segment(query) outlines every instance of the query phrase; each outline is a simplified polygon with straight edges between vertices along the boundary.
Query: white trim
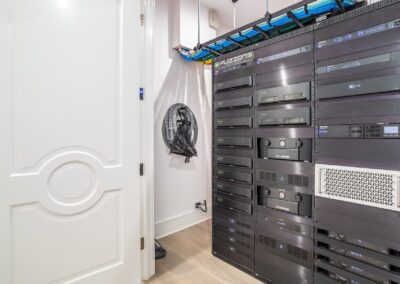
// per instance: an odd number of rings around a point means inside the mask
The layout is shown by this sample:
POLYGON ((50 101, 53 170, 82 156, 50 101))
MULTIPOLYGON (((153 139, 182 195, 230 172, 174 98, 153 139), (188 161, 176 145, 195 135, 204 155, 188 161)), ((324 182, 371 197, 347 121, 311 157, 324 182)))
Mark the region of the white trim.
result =
POLYGON ((155 0, 141 0, 142 12, 145 16, 145 21, 143 35, 144 40, 142 46, 140 63, 142 72, 141 75, 141 85, 145 90, 145 94, 144 99, 141 103, 141 119, 142 125, 140 134, 141 136, 141 162, 144 163, 144 175, 141 179, 141 210, 142 214, 141 219, 142 236, 145 240, 141 263, 142 279, 147 280, 155 274, 155 260, 154 237, 154 126, 154 105, 155 101, 153 73, 153 69, 154 47, 153 40, 155 21, 155 0))
POLYGON ((158 222, 155 226, 155 235, 157 239, 162 238, 190 227, 205 221, 211 218, 210 214, 201 212, 200 209, 192 212, 175 217, 164 221, 158 222))

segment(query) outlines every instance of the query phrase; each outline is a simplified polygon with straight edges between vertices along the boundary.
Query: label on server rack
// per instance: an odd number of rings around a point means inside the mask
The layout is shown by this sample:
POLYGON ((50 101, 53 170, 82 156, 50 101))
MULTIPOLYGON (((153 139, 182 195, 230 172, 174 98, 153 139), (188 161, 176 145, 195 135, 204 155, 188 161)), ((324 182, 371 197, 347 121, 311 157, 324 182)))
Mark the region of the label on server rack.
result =
POLYGON ((237 70, 251 66, 251 64, 254 58, 254 52, 246 52, 248 53, 241 54, 224 60, 215 62, 214 65, 214 70, 215 70, 214 74, 217 75, 221 73, 229 72, 237 70))

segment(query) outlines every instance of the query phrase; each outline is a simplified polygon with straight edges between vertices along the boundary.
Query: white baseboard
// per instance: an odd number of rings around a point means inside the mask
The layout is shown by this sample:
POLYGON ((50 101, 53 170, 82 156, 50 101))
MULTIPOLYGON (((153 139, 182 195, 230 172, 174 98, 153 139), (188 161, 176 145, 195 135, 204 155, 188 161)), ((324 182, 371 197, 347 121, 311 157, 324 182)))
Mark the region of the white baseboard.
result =
POLYGON ((210 214, 201 212, 200 209, 192 212, 178 216, 174 218, 159 222, 155 224, 155 236, 157 239, 165 237, 172 234, 180 231, 197 224, 210 219, 210 214))

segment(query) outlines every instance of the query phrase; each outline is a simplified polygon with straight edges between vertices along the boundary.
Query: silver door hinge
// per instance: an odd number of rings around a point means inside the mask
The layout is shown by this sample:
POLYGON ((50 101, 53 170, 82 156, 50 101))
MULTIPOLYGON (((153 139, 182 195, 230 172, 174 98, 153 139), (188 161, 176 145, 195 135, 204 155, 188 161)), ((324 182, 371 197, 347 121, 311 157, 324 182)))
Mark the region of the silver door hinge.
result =
POLYGON ((144 176, 144 164, 142 163, 140 163, 139 168, 139 172, 140 176, 144 176))

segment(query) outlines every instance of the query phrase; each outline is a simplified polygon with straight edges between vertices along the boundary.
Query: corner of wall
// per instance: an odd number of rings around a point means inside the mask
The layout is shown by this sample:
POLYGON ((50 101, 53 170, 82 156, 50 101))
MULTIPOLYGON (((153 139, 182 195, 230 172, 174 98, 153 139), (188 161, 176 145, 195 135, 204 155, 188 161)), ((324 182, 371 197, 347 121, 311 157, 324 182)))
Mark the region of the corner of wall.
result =
POLYGON ((180 231, 205 221, 211 218, 211 212, 204 213, 199 210, 195 210, 195 211, 184 214, 164 221, 158 222, 155 226, 155 236, 157 239, 162 238, 180 231))

